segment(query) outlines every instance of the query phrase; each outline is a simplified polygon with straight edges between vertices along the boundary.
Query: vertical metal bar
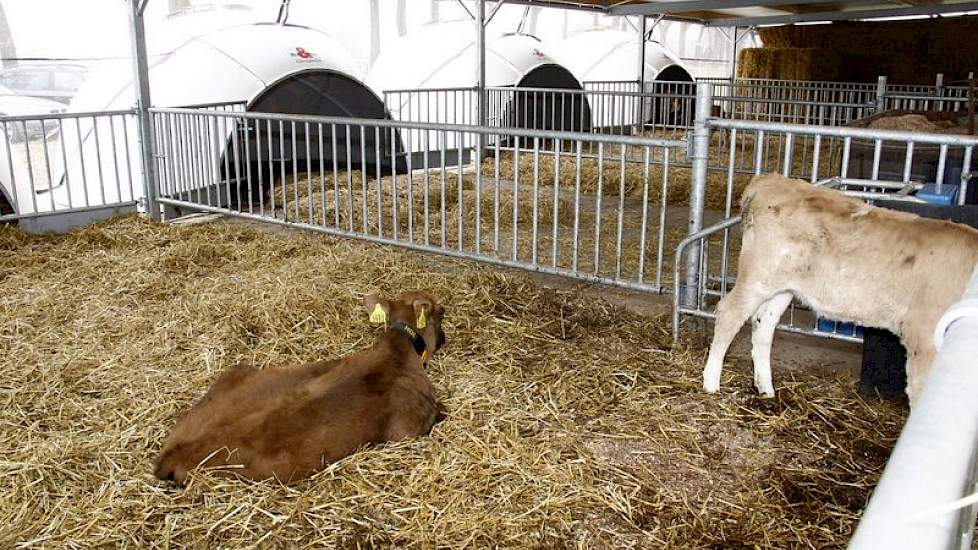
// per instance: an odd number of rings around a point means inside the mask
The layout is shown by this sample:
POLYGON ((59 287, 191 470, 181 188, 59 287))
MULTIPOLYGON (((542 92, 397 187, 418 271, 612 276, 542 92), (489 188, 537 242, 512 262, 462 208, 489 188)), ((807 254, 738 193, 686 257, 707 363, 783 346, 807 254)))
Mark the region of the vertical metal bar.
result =
POLYGON ((620 166, 619 189, 618 217, 617 224, 616 247, 616 267, 615 280, 621 279, 622 243, 624 217, 625 197, 625 187, 624 185, 625 179, 626 147, 623 143, 620 147, 620 166))
MULTIPOLYGON (((240 146, 238 133, 239 119, 233 117, 231 120, 232 153, 234 158, 235 182, 235 195, 237 199, 237 207, 238 211, 243 211, 242 204, 241 191, 242 185, 241 181, 240 150, 240 146)), ((228 207, 230 207, 231 197, 227 196, 228 207)), ((293 140, 294 138, 294 122, 293 124, 293 140)), ((295 158, 295 154, 293 150, 293 158, 295 158)))
MULTIPOLYGON (((76 136, 79 154, 79 159, 82 177, 84 196, 84 203, 86 207, 90 207, 89 191, 85 161, 84 147, 80 123, 80 117, 75 117, 76 136)), ((14 190, 14 195, 17 195, 17 190, 15 183, 12 178, 11 184, 14 190)), ((13 177, 14 171, 11 165, 11 176, 13 177)), ((8 155, 10 154, 9 147, 8 148, 8 155)))
POLYGON ((463 146, 464 136, 461 131, 456 134, 457 162, 457 206, 458 216, 457 220, 458 236, 458 251, 464 250, 464 211, 463 188, 463 146))
POLYGON ((533 192, 532 212, 532 234, 531 238, 532 248, 531 261, 533 265, 537 265, 538 254, 539 204, 539 137, 533 137, 533 184, 532 188, 533 192))
POLYGON ((143 15, 140 6, 141 2, 130 0, 129 5, 130 9, 129 16, 131 41, 133 49, 133 69, 135 77, 135 82, 139 132, 139 142, 142 162, 143 190, 147 216, 154 220, 161 220, 161 215, 155 193, 157 178, 153 147, 155 141, 150 116, 151 101, 143 15))
POLYGON ((384 235, 383 230, 383 187, 382 180, 383 176, 381 160, 381 143, 380 126, 374 127, 375 153, 376 190, 377 226, 377 235, 382 237, 384 235))
POLYGON ((423 179, 424 191, 423 200, 424 218, 423 225, 425 246, 429 246, 430 242, 429 232, 430 230, 430 187, 429 164, 430 140, 430 130, 422 130, 423 142, 422 154, 423 164, 423 179))
MULTIPOLYGON (((308 204, 308 223, 314 225, 316 217, 313 202, 312 172, 311 157, 310 130, 310 122, 304 122, 304 136, 306 160, 307 206, 308 204)), ((250 209, 250 194, 251 186, 249 177, 249 211, 250 209)), ((247 139, 246 141, 246 150, 247 148, 247 139)), ((247 128, 247 123, 244 127, 247 128)))
MULTIPOLYGON (((296 129, 296 122, 291 120, 290 124, 292 163, 292 173, 293 195, 295 214, 295 221, 302 222, 300 207, 298 172, 298 155, 296 129)), ((235 146, 235 152, 236 174, 239 173, 237 166, 237 161, 238 157, 237 150, 235 146)), ((238 195, 240 199, 240 181, 238 184, 238 195)), ((349 174, 351 170, 349 162, 347 168, 349 174)), ((235 130, 235 135, 238 133, 235 130)))
POLYGON ((906 143, 907 144, 904 168, 903 173, 903 182, 910 182, 911 178, 912 168, 912 162, 914 151, 915 143, 911 141, 906 143))
MULTIPOLYGON (((247 119, 242 119, 241 121, 245 131, 245 142, 244 146, 245 152, 245 179, 248 180, 248 214, 255 214, 255 207, 252 203, 255 192, 254 186, 251 181, 251 124, 249 124, 247 119)), ((261 197, 261 187, 259 184, 258 191, 259 197, 261 197)), ((308 124, 306 124, 308 134, 308 124)), ((254 127, 257 129, 257 125, 254 127)), ((262 200, 259 198, 259 202, 262 200)))
POLYGON ((338 157, 337 144, 337 125, 333 122, 330 126, 332 167, 333 177, 334 209, 334 228, 340 229, 340 206, 339 183, 338 157))
POLYGON ((279 119, 278 130, 279 154, 279 162, 280 174, 279 178, 281 190, 281 206, 283 214, 283 220, 288 220, 288 212, 287 189, 286 177, 285 156, 284 131, 284 122, 279 119))
POLYGON ((840 177, 845 178, 847 177, 849 161, 850 157, 851 141, 851 136, 846 136, 843 140, 843 148, 841 166, 841 170, 840 177))
POLYGON ((516 261, 518 256, 518 219, 519 187, 519 164, 520 136, 515 137, 515 147, 513 153, 513 185, 512 196, 513 204, 512 208, 513 224, 512 234, 513 236, 511 260, 516 261))
POLYGON ((563 144, 561 143, 554 148, 554 178, 553 199, 552 228, 552 267, 556 270, 558 263, 558 239, 559 217, 560 187, 560 150, 563 144))
POLYGON ((439 130, 439 139, 438 139, 440 151, 440 236, 442 249, 447 248, 447 223, 446 200, 446 159, 447 133, 443 130, 439 130))
POLYGON ((658 235, 656 275, 656 288, 662 288, 662 274, 663 266, 666 225, 666 216, 668 204, 668 178, 671 150, 668 148, 663 148, 663 165, 660 214, 658 235))
MULTIPOLYGON (((488 126, 488 118, 486 90, 486 69, 485 10, 485 0, 476 0, 475 5, 474 20, 476 27, 476 53, 477 57, 476 72, 476 105, 478 125, 482 127, 488 126)), ((478 134, 477 147, 481 153, 485 146, 484 134, 478 134)))
POLYGON ((598 274, 600 270, 600 245, 603 188, 604 142, 598 142, 597 173, 598 180, 595 201, 594 253, 593 273, 598 274))
POLYGON ((935 185, 937 193, 940 193, 943 187, 944 175, 948 150, 948 146, 946 143, 940 145, 937 171, 935 185))
POLYGON ((820 164, 820 154, 822 134, 816 134, 814 138, 814 147, 812 168, 809 182, 814 183, 817 181, 820 169, 819 162, 820 164))
POLYGON ((495 140, 494 163, 494 200, 493 223, 493 247, 494 255, 498 256, 500 251, 500 156, 501 152, 500 149, 502 138, 497 135, 495 140))
POLYGON ((368 187, 367 178, 368 180, 366 157, 366 127, 360 124, 360 145, 361 177, 362 211, 362 225, 364 236, 370 233, 368 228, 369 216, 369 211, 368 187))
MULTIPOLYGON (((68 161, 67 159, 64 129, 63 124, 63 119, 58 119, 59 144, 60 144, 63 172, 63 184, 65 185, 68 201, 69 208, 74 208, 75 206, 72 195, 68 161)), ((11 183, 11 189, 12 195, 16 196, 16 187, 11 183)), ((6 135, 6 125, 4 122, 4 135, 6 135)), ((129 186, 133 197, 134 196, 131 185, 129 186)), ((13 171, 11 166, 11 178, 13 178, 13 171)), ((128 139, 126 139, 127 149, 128 152, 128 139)), ((16 213, 16 203, 14 203, 15 210, 16 213)), ((8 151, 9 156, 9 147, 7 147, 8 151)))
MULTIPOLYGON (((11 206, 16 214, 22 214, 19 205, 19 197, 18 188, 16 180, 16 172, 12 158, 12 147, 10 146, 11 136, 11 132, 6 121, 0 122, 3 126, 3 134, 8 143, 5 148, 7 153, 7 161, 8 171, 10 175, 11 197, 11 206)), ((79 147, 79 155, 83 157, 83 151, 79 147)), ((65 172, 67 178, 67 163, 65 172)), ((87 205, 87 191, 86 193, 86 207, 87 205)), ((84 167, 83 169, 83 178, 84 176, 84 167)), ((80 137, 80 130, 78 134, 80 137)))
POLYGON ((348 123, 344 125, 345 139, 345 150, 346 162, 345 167, 347 185, 346 192, 347 201, 348 229, 352 234, 354 231, 354 215, 355 211, 354 204, 354 196, 352 174, 353 176, 352 160, 351 127, 348 123))
POLYGON ((967 146, 965 150, 961 173, 960 180, 961 179, 958 196, 958 205, 964 205, 966 202, 968 187, 971 179, 973 175, 971 171, 971 164, 974 146, 967 146))
MULTIPOLYGON (((54 185, 51 170, 50 155, 48 149, 47 130, 45 126, 45 119, 40 120, 42 139, 42 144, 44 155, 45 167, 48 183, 48 193, 51 211, 56 211, 54 199, 54 185)), ((118 192, 117 201, 122 201, 119 172, 118 169, 118 162, 116 162, 116 181, 118 192)), ((116 159, 114 132, 113 133, 113 158, 116 159)), ((29 147, 29 141, 25 144, 29 147)), ((110 116, 110 122, 113 120, 110 116)))
MULTIPOLYGON (((478 134, 478 145, 475 152, 475 226, 474 230, 475 244, 475 254, 481 254, 481 241, 482 237, 481 226, 482 179, 482 156, 484 151, 485 141, 485 135, 481 130, 478 134)), ((485 129, 485 124, 481 126, 485 129)))
POLYGON ((406 133, 406 142, 405 146, 406 152, 406 159, 407 199, 408 203, 407 214, 407 221, 408 241, 414 243, 413 222, 414 205, 413 188, 413 176, 412 157, 413 151, 412 136, 413 132, 409 129, 406 133))
POLYGON ((872 174, 870 179, 877 180, 878 178, 880 161, 881 157, 882 139, 876 139, 875 141, 873 158, 871 174, 872 174))
POLYGON ((786 177, 790 177, 792 169, 793 160, 792 156, 794 135, 793 133, 788 133, 783 137, 784 141, 784 146, 783 175, 786 177))
POLYGON ((391 178, 392 200, 392 238, 396 240, 398 236, 399 223, 398 222, 398 196, 397 173, 396 165, 397 159, 397 133, 394 128, 391 128, 391 164, 392 174, 391 178))
MULTIPOLYGON (((105 188, 105 182, 102 164, 101 153, 101 145, 98 133, 98 118, 92 117, 94 135, 97 167, 99 186, 101 201, 101 205, 106 205, 105 188)), ((28 146, 25 150, 27 153, 28 166, 31 171, 30 178, 32 193, 37 193, 34 185, 33 170, 30 163, 30 149, 28 146)), ((33 200, 34 207, 36 213, 36 196, 33 200)), ((26 136, 26 124, 24 130, 26 136)))
MULTIPOLYGON (((706 83, 698 83, 693 134, 693 149, 689 206, 688 235, 693 235, 702 229, 706 190, 710 140, 710 129, 707 123, 712 108, 712 87, 706 83)), ((687 258, 685 288, 682 294, 682 303, 686 306, 696 305, 699 285, 700 259, 700 243, 693 243, 687 258)), ((680 282, 675 280, 674 284, 678 286, 680 282)))
POLYGON ((575 274, 578 270, 578 246, 579 238, 580 216, 581 177, 582 149, 582 141, 577 139, 576 144, 575 171, 575 188, 573 237, 572 270, 575 274))
POLYGON ((879 76, 878 78, 876 91, 874 111, 877 113, 881 112, 885 110, 885 105, 887 82, 887 76, 879 76))
MULTIPOLYGON (((268 193, 270 204, 272 218, 276 217, 275 206, 275 201, 276 197, 275 190, 275 176, 273 158, 273 152, 271 136, 271 120, 266 120, 267 152, 268 156, 267 160, 268 180, 268 193)), ((261 136, 260 120, 256 120, 256 134, 261 136)), ((262 182, 263 172, 260 168, 259 173, 260 183, 262 182)), ((265 195, 263 186, 262 198, 265 195)))
MULTIPOLYGON (((647 240, 648 214, 648 206, 650 175, 650 166, 651 146, 644 146, 643 171, 643 181, 642 204, 639 252, 637 280, 639 284, 644 283, 645 264, 645 260, 647 240)), ((667 153, 667 148, 663 148, 663 152, 667 153)), ((659 242, 662 240, 660 235, 659 242)), ((662 212, 666 210, 663 207, 662 212)))
MULTIPOLYGON (((323 130, 323 125, 320 121, 317 125, 318 140, 319 164, 320 205, 322 214, 322 226, 327 226, 327 208, 326 197, 327 191, 325 186, 324 147, 323 141, 324 137, 323 130)), ((260 149, 260 141, 259 146, 260 149)))

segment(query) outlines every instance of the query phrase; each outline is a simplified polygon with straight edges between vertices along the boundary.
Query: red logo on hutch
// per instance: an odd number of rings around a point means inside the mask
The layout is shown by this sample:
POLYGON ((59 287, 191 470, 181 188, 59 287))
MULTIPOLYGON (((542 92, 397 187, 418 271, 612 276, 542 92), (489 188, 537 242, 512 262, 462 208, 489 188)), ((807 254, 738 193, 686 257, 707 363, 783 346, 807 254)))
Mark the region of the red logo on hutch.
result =
POLYGON ((309 51, 302 47, 296 47, 294 51, 290 53, 291 57, 296 58, 296 62, 311 62, 317 60, 318 56, 314 53, 309 51))

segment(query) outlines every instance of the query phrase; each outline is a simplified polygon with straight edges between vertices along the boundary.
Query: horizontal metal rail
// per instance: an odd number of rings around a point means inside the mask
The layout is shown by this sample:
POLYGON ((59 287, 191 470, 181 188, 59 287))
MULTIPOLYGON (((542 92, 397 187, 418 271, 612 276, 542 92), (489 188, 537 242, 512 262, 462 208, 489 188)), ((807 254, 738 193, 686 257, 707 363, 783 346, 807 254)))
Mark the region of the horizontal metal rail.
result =
POLYGON ((84 118, 135 115, 136 109, 128 109, 126 110, 92 111, 76 112, 67 112, 43 114, 19 115, 14 116, 10 115, 0 115, 0 123, 9 122, 22 122, 75 119, 84 118))
POLYGON ((889 130, 881 130, 846 127, 815 126, 784 123, 762 122, 711 118, 709 123, 712 127, 720 129, 731 129, 811 136, 817 135, 844 138, 858 138, 870 140, 898 141, 928 144, 964 146, 978 146, 978 137, 889 130))
MULTIPOLYGON (((380 119, 362 119, 343 117, 332 117, 249 112, 243 113, 208 111, 206 115, 232 119, 240 119, 338 125, 365 126, 380 128, 456 132, 486 135, 496 135, 510 137, 573 141, 578 140, 595 140, 595 135, 583 132, 547 131, 528 128, 494 128, 463 124, 442 124, 408 121, 395 121, 380 119)), ((685 141, 623 135, 603 135, 599 138, 604 144, 669 147, 685 147, 685 141)), ((203 115, 199 110, 175 108, 153 108, 150 112, 164 114, 203 115)))

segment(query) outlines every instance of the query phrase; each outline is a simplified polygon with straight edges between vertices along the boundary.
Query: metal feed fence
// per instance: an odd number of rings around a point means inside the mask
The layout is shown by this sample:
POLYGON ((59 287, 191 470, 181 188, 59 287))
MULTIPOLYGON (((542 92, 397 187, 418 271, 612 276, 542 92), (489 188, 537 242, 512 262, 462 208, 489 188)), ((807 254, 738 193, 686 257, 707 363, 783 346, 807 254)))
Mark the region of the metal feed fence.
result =
POLYGON ((0 181, 3 198, 0 222, 20 221, 30 231, 59 230, 75 224, 125 211, 134 211, 143 190, 139 178, 141 170, 135 110, 112 111, 0 117, 0 181))
MULTIPOLYGON (((625 135, 645 134, 670 139, 682 138, 685 132, 692 129, 696 83, 683 81, 594 81, 583 83, 584 89, 505 87, 486 87, 487 125, 493 127, 592 132, 625 135)), ((968 107, 966 89, 959 87, 889 87, 882 78, 877 84, 759 80, 709 80, 713 91, 712 116, 729 119, 841 127, 884 110, 966 111, 968 107)), ((409 122, 477 124, 478 91, 474 88, 442 88, 438 89, 394 90, 385 93, 386 108, 393 119, 409 122)))
POLYGON ((216 112, 187 109, 152 109, 158 142, 159 202, 169 210, 208 211, 443 254, 612 285, 658 292, 666 287, 665 257, 681 236, 685 209, 669 207, 671 164, 684 145, 678 141, 580 133, 269 114, 216 112), (494 145, 466 151, 463 144, 481 140, 494 145))

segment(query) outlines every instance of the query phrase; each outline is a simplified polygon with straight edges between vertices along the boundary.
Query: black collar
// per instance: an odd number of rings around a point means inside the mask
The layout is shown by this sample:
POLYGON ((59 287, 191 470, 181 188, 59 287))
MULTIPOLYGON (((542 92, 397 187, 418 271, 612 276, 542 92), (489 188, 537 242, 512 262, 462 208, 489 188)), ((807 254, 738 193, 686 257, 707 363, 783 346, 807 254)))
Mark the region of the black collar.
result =
POLYGON ((415 351, 424 358, 426 348, 426 344, 424 338, 413 328, 402 322, 396 322, 391 325, 391 330, 395 330, 400 332, 409 338, 415 351))

